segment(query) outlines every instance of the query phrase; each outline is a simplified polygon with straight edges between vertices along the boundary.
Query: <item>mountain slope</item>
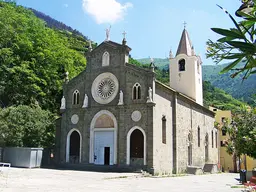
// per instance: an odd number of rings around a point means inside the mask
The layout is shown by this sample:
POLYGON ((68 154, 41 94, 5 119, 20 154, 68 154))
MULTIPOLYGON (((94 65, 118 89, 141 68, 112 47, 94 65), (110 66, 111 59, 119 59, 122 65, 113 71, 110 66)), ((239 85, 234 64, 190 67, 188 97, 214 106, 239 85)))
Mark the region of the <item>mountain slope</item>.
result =
POLYGON ((231 73, 219 74, 219 72, 227 65, 210 65, 212 66, 205 65, 207 66, 203 66, 203 79, 211 82, 213 86, 217 87, 224 90, 228 93, 232 95, 233 97, 247 102, 248 104, 255 105, 255 103, 253 99, 253 95, 256 94, 256 75, 252 75, 247 79, 243 81, 242 80, 243 75, 241 74, 236 77, 237 78, 232 78, 230 77, 231 73))
POLYGON ((29 8, 37 17, 45 21, 46 22, 48 27, 50 28, 54 28, 60 30, 68 31, 75 35, 80 36, 87 40, 88 40, 88 37, 84 36, 82 33, 63 23, 54 19, 51 17, 41 12, 31 8, 29 8))

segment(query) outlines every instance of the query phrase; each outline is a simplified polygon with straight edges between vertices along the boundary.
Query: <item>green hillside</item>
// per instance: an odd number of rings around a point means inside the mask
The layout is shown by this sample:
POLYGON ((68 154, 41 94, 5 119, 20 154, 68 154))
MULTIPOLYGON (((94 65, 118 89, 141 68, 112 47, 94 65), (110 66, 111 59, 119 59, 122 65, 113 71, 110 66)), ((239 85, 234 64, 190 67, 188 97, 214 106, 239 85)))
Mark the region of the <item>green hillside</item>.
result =
MULTIPOLYGON (((154 58, 154 62, 156 66, 160 69, 168 69, 169 67, 168 68, 169 64, 169 60, 168 58, 164 59, 160 58, 154 58)), ((144 58, 142 59, 136 59, 142 64, 148 64, 152 61, 151 60, 150 58, 144 58)))
POLYGON ((236 77, 237 78, 232 78, 230 77, 231 73, 221 74, 218 73, 227 65, 206 65, 204 66, 203 67, 203 79, 207 81, 210 81, 212 85, 219 88, 224 90, 235 98, 239 99, 246 102, 251 105, 256 105, 255 100, 254 98, 253 98, 256 93, 256 75, 252 75, 247 79, 243 81, 242 80, 243 75, 241 74, 236 77))
POLYGON ((0 0, 0 87, 0 107, 6 107, 18 105, 39 105, 44 109, 54 112, 59 108, 59 102, 61 98, 63 81, 65 72, 69 71, 69 78, 74 77, 86 68, 86 60, 84 56, 87 50, 88 45, 88 41, 78 34, 74 34, 69 31, 49 28, 44 21, 36 17, 34 13, 30 10, 21 6, 17 6, 14 2, 8 3, 0 0))
MULTIPOLYGON (((235 79, 230 77, 231 73, 221 74, 218 73, 227 65, 223 64, 225 65, 204 65, 202 66, 203 76, 203 80, 211 82, 212 85, 218 88, 222 89, 226 92, 230 94, 235 98, 245 102, 251 105, 256 105, 255 100, 256 100, 254 95, 256 94, 256 75, 252 75, 247 79, 243 81, 242 80, 242 74, 238 75, 235 79)), ((169 70, 169 59, 164 59, 156 58, 155 60, 154 58, 155 65, 160 69, 169 70)), ((145 59, 138 59, 138 61, 144 64, 149 63, 151 59, 147 58, 143 58, 145 59)))

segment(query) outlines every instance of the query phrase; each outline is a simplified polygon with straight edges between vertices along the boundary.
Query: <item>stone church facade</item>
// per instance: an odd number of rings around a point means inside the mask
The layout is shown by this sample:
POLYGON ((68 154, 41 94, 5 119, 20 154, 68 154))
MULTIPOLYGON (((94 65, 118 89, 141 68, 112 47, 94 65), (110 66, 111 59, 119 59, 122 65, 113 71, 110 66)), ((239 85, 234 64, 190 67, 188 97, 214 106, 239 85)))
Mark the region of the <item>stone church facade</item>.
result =
POLYGON ((206 164, 218 164, 217 134, 214 125, 214 113, 202 106, 202 82, 201 67, 201 59, 194 54, 186 29, 184 30, 177 53, 175 58, 170 52, 170 86, 165 85, 156 80, 154 69, 144 69, 128 63, 130 49, 126 44, 125 38, 121 44, 106 40, 93 50, 91 48, 87 56, 87 66, 84 71, 63 86, 63 93, 60 124, 57 128, 56 135, 56 155, 60 164, 82 164, 111 165, 119 167, 140 167, 154 174, 181 173, 186 171, 189 166, 195 166, 202 167, 206 164))

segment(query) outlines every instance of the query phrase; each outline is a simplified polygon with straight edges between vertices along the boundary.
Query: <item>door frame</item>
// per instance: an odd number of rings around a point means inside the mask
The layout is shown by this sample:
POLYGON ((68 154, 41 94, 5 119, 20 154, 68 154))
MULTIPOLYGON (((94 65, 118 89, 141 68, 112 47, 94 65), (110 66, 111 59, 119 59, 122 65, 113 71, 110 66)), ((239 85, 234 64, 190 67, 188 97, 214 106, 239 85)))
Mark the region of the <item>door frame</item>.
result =
POLYGON ((95 114, 91 122, 90 127, 90 148, 89 159, 89 163, 95 164, 94 163, 94 132, 97 131, 114 131, 114 148, 113 146, 114 159, 113 164, 117 164, 117 133, 118 129, 117 125, 117 121, 115 117, 110 111, 106 110, 102 110, 95 114), (96 121, 101 115, 105 115, 103 114, 110 116, 114 123, 114 128, 94 128, 95 126, 96 121))
POLYGON ((127 146, 126 155, 127 153, 126 160, 126 164, 129 165, 130 165, 130 145, 131 135, 133 132, 133 131, 137 129, 141 131, 143 135, 144 141, 143 147, 144 147, 143 151, 144 155, 143 153, 144 165, 148 164, 146 162, 146 153, 147 155, 146 150, 146 134, 144 130, 141 127, 135 126, 131 128, 127 134, 127 146))
POLYGON ((79 153, 79 163, 81 163, 81 159, 82 143, 82 138, 81 134, 79 130, 75 128, 74 128, 70 130, 67 135, 66 146, 66 163, 69 163, 70 158, 69 160, 70 155, 69 157, 70 153, 70 138, 71 134, 75 131, 78 132, 78 133, 80 137, 80 144, 79 148, 80 146, 79 153))
MULTIPOLYGON (((95 133, 98 132, 109 132, 113 133, 114 138, 115 137, 115 133, 114 130, 116 129, 112 128, 95 128, 93 134, 93 142, 96 140, 94 140, 95 138, 95 133)), ((93 151, 93 164, 95 164, 94 157, 94 148, 93 151)), ((113 142, 113 144, 113 155, 114 153, 114 149, 115 147, 113 142)), ((95 148, 94 144, 96 143, 93 143, 93 148, 94 146, 95 148)), ((113 165, 114 163, 114 157, 113 159, 113 165)), ((103 163, 102 165, 104 165, 103 163)))

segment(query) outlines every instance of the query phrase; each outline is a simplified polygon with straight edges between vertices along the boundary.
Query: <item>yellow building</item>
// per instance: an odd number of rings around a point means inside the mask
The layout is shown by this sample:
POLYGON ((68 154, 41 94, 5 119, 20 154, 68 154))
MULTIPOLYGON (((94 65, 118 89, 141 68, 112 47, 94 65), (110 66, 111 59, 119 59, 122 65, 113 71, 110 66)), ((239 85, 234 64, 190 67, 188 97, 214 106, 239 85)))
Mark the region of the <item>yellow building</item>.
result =
MULTIPOLYGON (((232 171, 230 172, 234 171, 234 165, 232 157, 232 155, 230 155, 226 152, 225 141, 226 140, 228 139, 228 135, 225 130, 222 129, 224 122, 224 121, 228 121, 228 125, 231 122, 232 118, 232 114, 230 110, 228 110, 224 111, 213 107, 209 107, 210 110, 214 112, 215 112, 215 120, 220 126, 218 127, 219 133, 219 146, 220 144, 219 150, 220 148, 219 155, 219 162, 221 166, 223 171, 228 171, 226 172, 232 171)), ((256 167, 256 160, 250 157, 246 156, 242 157, 241 157, 240 161, 241 165, 241 169, 245 169, 245 162, 246 164, 247 170, 250 171, 255 167, 256 167)), ((237 161, 237 168, 239 167, 237 161)))

